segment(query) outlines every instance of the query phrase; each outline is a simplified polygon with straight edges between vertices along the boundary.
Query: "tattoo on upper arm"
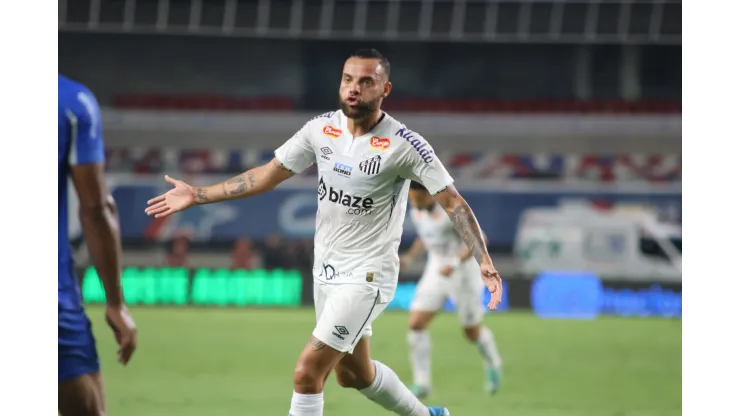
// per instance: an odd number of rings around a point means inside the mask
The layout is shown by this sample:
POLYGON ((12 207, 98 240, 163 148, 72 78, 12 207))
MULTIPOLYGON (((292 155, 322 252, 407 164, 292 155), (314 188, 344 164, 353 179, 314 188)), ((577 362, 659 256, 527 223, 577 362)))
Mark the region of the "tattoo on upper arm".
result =
POLYGON ((486 251, 485 244, 483 241, 477 221, 471 209, 465 202, 457 206, 450 215, 455 228, 476 259, 480 264, 486 251))
POLYGON ((255 186, 255 182, 254 173, 251 171, 247 171, 249 172, 246 172, 247 179, 250 187, 254 187, 255 186))
POLYGON ((326 344, 316 338, 312 336, 310 340, 311 349, 315 351, 319 350, 325 347, 327 345, 326 344))
POLYGON ((196 193, 196 201, 200 203, 208 202, 209 201, 205 188, 197 188, 196 193))

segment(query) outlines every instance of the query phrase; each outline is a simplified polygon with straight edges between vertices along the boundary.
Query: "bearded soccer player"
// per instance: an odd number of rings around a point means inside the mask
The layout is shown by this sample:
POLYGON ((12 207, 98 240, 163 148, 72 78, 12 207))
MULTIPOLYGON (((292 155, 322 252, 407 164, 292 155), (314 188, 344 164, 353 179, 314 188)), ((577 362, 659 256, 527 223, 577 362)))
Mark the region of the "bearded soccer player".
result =
POLYGON ((402 270, 426 250, 428 254, 426 266, 412 302, 409 323, 408 341, 414 382, 410 389, 419 399, 428 396, 431 391, 431 339, 427 329, 437 312, 443 308, 448 297, 453 300, 465 337, 477 346, 484 362, 485 376, 485 390, 492 394, 498 390, 501 380, 501 359, 491 330, 482 324, 484 311, 480 301, 484 284, 479 277, 479 267, 468 248, 457 233, 453 224, 442 208, 420 183, 412 181, 409 192, 409 200, 411 207, 411 219, 415 226, 418 236, 407 253, 400 258, 402 270))
POLYGON ((118 358, 123 365, 128 363, 136 347, 136 327, 125 306, 120 282, 121 262, 121 243, 115 204, 107 189, 104 172, 104 150, 99 106, 93 94, 84 86, 59 74, 58 86, 58 411, 63 416, 96 416, 105 414, 104 394, 97 351, 89 320, 84 310, 80 290, 75 277, 68 227, 68 179, 71 178, 79 200, 79 214, 86 242, 92 261, 104 285, 107 305, 105 315, 119 345, 118 358))
POLYGON ((489 256, 477 221, 465 200, 456 191, 451 177, 435 155, 433 149, 422 137, 381 110, 381 101, 391 93, 390 64, 377 50, 359 50, 346 60, 341 76, 339 92, 341 110, 323 114, 310 120, 290 139, 275 151, 275 157, 268 163, 221 183, 205 187, 195 187, 166 176, 166 181, 174 188, 148 202, 146 214, 161 218, 196 205, 254 196, 272 190, 280 183, 316 163, 319 172, 314 265, 313 270, 316 325, 296 364, 293 377, 294 388, 289 416, 322 416, 324 404, 323 392, 325 380, 334 368, 339 386, 355 389, 372 401, 399 416, 444 416, 450 414, 447 408, 424 406, 390 368, 370 357, 371 324, 387 306, 395 294, 399 270, 398 254, 410 180, 422 183, 444 209, 479 263, 481 277, 492 293, 491 308, 495 308, 500 301, 502 283, 489 256))

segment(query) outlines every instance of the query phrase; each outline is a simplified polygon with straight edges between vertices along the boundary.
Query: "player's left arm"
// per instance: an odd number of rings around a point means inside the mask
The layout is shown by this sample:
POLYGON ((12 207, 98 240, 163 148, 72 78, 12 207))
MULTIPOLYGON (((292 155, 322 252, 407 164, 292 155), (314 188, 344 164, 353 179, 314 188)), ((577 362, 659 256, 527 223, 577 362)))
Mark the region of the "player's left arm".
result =
POLYGON ((454 227, 465 243, 468 249, 469 253, 461 252, 461 262, 471 256, 475 257, 479 264, 487 263, 492 265, 492 261, 487 251, 486 240, 482 232, 476 217, 469 205, 452 184, 450 184, 441 191, 435 194, 434 198, 444 209, 451 219, 454 227))

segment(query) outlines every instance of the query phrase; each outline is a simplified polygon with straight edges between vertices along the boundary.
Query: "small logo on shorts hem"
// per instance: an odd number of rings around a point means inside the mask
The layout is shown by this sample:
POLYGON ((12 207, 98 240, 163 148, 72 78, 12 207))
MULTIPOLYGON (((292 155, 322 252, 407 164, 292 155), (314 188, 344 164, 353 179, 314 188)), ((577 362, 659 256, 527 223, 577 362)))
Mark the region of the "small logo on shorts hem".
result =
POLYGON ((331 334, 337 337, 341 340, 345 340, 344 336, 349 335, 349 331, 343 326, 336 326, 334 327, 336 331, 331 334))
POLYGON ((373 282, 374 278, 374 273, 372 272, 367 272, 366 275, 366 282, 373 282))

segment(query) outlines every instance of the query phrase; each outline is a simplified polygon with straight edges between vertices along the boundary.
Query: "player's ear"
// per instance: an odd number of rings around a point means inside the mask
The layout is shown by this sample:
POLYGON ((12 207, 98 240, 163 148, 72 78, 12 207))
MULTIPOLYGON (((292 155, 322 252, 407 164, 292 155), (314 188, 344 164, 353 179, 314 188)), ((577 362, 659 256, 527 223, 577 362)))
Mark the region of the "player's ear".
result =
POLYGON ((388 80, 385 84, 384 88, 383 97, 386 98, 390 93, 392 89, 392 83, 389 81, 388 80))

